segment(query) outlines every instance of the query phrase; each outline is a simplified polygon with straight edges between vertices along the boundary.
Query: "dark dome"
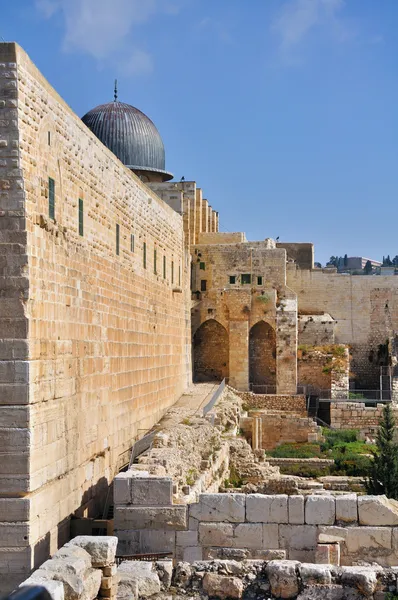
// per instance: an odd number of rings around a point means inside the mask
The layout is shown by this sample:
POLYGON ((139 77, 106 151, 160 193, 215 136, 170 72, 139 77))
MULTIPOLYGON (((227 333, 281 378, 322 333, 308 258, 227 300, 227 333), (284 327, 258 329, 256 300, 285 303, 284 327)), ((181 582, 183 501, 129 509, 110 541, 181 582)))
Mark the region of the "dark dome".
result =
POLYGON ((157 129, 152 121, 143 113, 133 106, 117 101, 95 107, 83 116, 82 120, 103 144, 109 148, 121 161, 127 167, 135 171, 146 171, 160 174, 164 181, 172 179, 173 175, 165 171, 165 154, 163 142, 157 129))

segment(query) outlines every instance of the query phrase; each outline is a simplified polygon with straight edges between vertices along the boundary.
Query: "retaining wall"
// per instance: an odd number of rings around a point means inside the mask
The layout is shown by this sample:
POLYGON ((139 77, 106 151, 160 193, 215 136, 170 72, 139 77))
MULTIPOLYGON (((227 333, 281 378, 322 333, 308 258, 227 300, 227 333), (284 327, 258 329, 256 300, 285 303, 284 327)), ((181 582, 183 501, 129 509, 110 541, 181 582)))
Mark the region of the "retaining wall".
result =
POLYGON ((329 552, 327 563, 331 561, 330 552, 338 547, 341 565, 349 565, 359 560, 378 563, 384 566, 398 564, 398 503, 381 496, 358 496, 351 494, 335 497, 331 495, 317 495, 301 496, 246 494, 201 494, 197 503, 186 505, 171 504, 172 482, 163 478, 152 478, 141 480, 133 474, 115 477, 115 533, 119 539, 119 553, 128 554, 170 551, 177 558, 190 562, 211 558, 262 558, 272 550, 281 550, 291 560, 315 561, 318 552, 329 552))

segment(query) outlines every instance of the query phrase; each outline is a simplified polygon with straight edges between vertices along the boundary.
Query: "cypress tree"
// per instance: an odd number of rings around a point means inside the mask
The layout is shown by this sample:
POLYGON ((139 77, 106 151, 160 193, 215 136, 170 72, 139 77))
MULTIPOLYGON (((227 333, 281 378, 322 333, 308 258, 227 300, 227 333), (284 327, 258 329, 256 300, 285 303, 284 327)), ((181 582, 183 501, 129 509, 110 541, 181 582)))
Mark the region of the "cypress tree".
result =
POLYGON ((369 473, 365 483, 367 493, 377 495, 384 494, 389 498, 398 499, 398 447, 394 440, 395 421, 391 405, 387 404, 383 409, 383 413, 380 420, 376 440, 377 449, 373 454, 373 460, 369 469, 369 473))

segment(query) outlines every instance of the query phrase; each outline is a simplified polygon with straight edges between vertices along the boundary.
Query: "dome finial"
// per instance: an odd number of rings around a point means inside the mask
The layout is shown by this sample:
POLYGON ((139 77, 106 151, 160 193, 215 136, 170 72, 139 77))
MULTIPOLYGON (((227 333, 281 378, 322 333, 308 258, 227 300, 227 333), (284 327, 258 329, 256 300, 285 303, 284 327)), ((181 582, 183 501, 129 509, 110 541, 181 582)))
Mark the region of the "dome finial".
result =
POLYGON ((117 79, 115 79, 114 96, 114 102, 118 101, 117 100, 118 95, 117 84, 117 79))

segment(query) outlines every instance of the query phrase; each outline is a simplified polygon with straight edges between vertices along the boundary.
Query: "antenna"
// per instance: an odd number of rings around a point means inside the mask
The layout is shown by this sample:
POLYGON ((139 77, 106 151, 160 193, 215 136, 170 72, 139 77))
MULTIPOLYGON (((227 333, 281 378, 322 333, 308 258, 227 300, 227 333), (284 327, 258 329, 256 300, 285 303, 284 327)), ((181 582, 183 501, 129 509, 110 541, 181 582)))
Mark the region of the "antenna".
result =
POLYGON ((114 102, 118 101, 117 100, 118 95, 117 84, 117 79, 115 79, 114 96, 114 102))

